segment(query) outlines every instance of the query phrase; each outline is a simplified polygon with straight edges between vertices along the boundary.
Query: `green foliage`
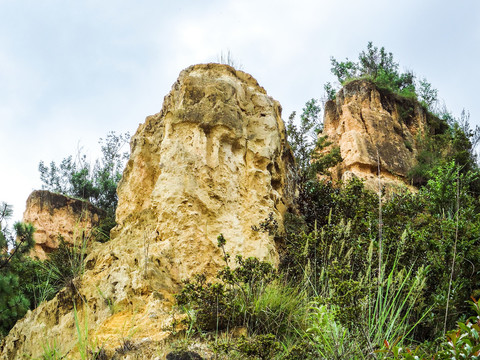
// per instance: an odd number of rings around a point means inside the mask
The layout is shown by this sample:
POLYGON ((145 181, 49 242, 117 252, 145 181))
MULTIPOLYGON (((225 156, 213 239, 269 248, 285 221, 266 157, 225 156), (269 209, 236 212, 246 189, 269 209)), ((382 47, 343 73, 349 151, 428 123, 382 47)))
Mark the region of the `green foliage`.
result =
MULTIPOLYGON (((241 326, 246 326, 250 334, 264 335, 273 334, 280 339, 290 335, 298 329, 305 327, 306 308, 305 293, 297 289, 282 284, 271 264, 252 258, 243 259, 241 256, 237 256, 235 269, 231 269, 228 264, 229 257, 225 256, 227 264, 218 274, 216 282, 208 283, 204 274, 197 274, 190 280, 186 280, 182 291, 176 295, 177 305, 183 308, 187 315, 186 323, 190 331, 198 332, 215 331, 230 329, 241 326)), ((224 236, 219 236, 220 248, 224 245, 224 236)))
POLYGON ((60 360, 64 358, 66 357, 64 356, 58 348, 58 346, 56 340, 54 339, 52 345, 48 339, 44 344, 42 344, 43 351, 44 351, 42 355, 39 359, 44 360, 60 360))
POLYGON ((330 100, 335 100, 336 96, 336 92, 334 87, 333 86, 330 82, 327 82, 324 86, 325 96, 327 101, 330 100))
POLYGON ((258 335, 248 338, 244 336, 229 342, 220 344, 215 347, 216 351, 232 356, 233 354, 240 355, 242 359, 254 359, 269 360, 275 357, 281 349, 281 345, 273 334, 267 334, 263 335, 258 335))
POLYGON ((423 348, 418 346, 413 350, 407 347, 401 346, 396 342, 392 343, 385 342, 385 348, 376 352, 384 356, 385 359, 412 360, 423 360, 432 359, 445 360, 480 359, 480 309, 477 301, 473 298, 473 302, 469 302, 477 315, 469 317, 466 321, 459 321, 455 330, 449 331, 439 345, 435 348, 429 347, 423 348))
POLYGON ((41 261, 32 259, 29 257, 25 256, 20 259, 15 260, 12 264, 11 269, 17 274, 22 274, 19 277, 19 287, 24 295, 29 301, 29 309, 34 309, 44 301, 53 298, 57 291, 52 285, 50 275, 44 270, 44 265, 41 261))
POLYGON ((323 128, 323 124, 320 119, 321 108, 318 104, 317 100, 312 99, 306 103, 301 116, 300 117, 300 126, 295 125, 295 111, 290 116, 287 125, 287 133, 289 142, 295 157, 297 169, 297 183, 300 187, 309 179, 315 178, 316 174, 327 174, 327 170, 342 161, 339 147, 334 147, 327 152, 323 150, 329 147, 332 143, 328 141, 327 136, 318 136, 323 128))
POLYGON ((15 223, 13 233, 8 227, 7 222, 12 214, 12 207, 3 202, 0 205, 0 337, 6 334, 13 326, 17 320, 23 316, 29 308, 30 304, 29 298, 26 289, 22 286, 25 274, 20 271, 18 264, 22 264, 25 256, 31 249, 34 245, 33 234, 35 230, 32 225, 19 222, 15 223))
POLYGON ((17 320, 25 314, 29 307, 29 303, 19 287, 19 275, 9 272, 2 272, 0 275, 0 335, 5 335, 13 326, 17 320))
MULTIPOLYGON (((307 280, 314 294, 321 295, 325 304, 334 304, 338 310, 337 319, 344 325, 354 322, 359 311, 359 306, 375 284, 366 280, 379 271, 371 265, 378 262, 378 196, 364 189, 360 180, 353 180, 339 188, 330 183, 311 182, 308 193, 301 205, 302 217, 291 215, 287 216, 285 246, 279 269, 292 281, 298 283, 307 280)), ((411 318, 421 318, 425 310, 432 307, 431 313, 417 326, 414 335, 417 339, 433 339, 442 329, 439 318, 444 318, 450 272, 450 268, 445 265, 452 263, 456 224, 451 215, 455 213, 455 170, 450 167, 439 167, 434 178, 426 188, 415 194, 406 192, 392 195, 382 205, 384 261, 384 273, 389 275, 395 263, 398 272, 410 273, 411 282, 421 273, 425 276, 424 292, 415 296, 417 302, 410 310, 411 318)), ((448 316, 448 327, 452 326, 459 315, 468 312, 463 300, 480 287, 479 278, 471 265, 478 263, 479 253, 480 225, 478 213, 478 200, 472 197, 469 188, 469 181, 474 181, 475 177, 467 174, 461 177, 459 222, 458 229, 458 251, 452 288, 455 289, 450 298, 451 306, 457 312, 448 316)), ((403 291, 409 287, 405 283, 403 291)))
POLYGON ((418 323, 422 321, 424 316, 429 312, 429 309, 424 310, 422 316, 410 318, 413 314, 413 308, 418 304, 418 300, 422 295, 425 285, 425 272, 421 267, 414 278, 411 271, 397 271, 395 262, 393 267, 384 281, 376 286, 375 293, 376 297, 370 296, 371 301, 369 302, 368 311, 367 329, 368 343, 372 350, 377 347, 380 347, 384 342, 391 343, 395 341, 400 344, 414 329, 418 323))
MULTIPOLYGON (((420 80, 417 87, 415 77, 412 71, 399 72, 399 64, 395 62, 392 53, 386 51, 384 47, 379 48, 374 46, 372 42, 368 42, 366 51, 361 51, 358 58, 358 62, 354 62, 347 59, 340 62, 331 56, 331 73, 336 76, 340 84, 344 85, 355 79, 367 79, 373 81, 379 89, 400 95, 401 97, 415 100, 419 98, 422 104, 428 109, 432 110, 437 101, 437 92, 425 78, 420 80)), ((333 93, 331 85, 327 82, 326 89, 328 95, 333 93)))
POLYGON ((307 102, 300 118, 300 122, 299 126, 295 125, 295 119, 296 113, 294 112, 291 114, 287 123, 287 133, 289 142, 295 157, 299 175, 301 177, 306 173, 309 168, 312 154, 314 152, 318 134, 322 129, 323 125, 320 119, 321 108, 315 99, 312 99, 307 102))
POLYGON ((35 230, 32 224, 28 224, 20 222, 14 223, 15 238, 8 230, 2 231, 0 226, 1 239, 0 237, 1 244, 0 251, 0 270, 7 269, 13 260, 20 258, 29 252, 35 243, 33 237, 35 230))
POLYGON ((357 77, 358 65, 353 62, 348 60, 348 58, 343 62, 338 62, 335 58, 331 57, 331 66, 332 64, 331 72, 337 77, 338 81, 342 84, 349 79, 357 77))
POLYGON ((367 45, 367 50, 360 53, 357 63, 348 60, 347 58, 345 62, 338 62, 335 58, 331 58, 332 67, 331 72, 337 77, 338 81, 342 84, 349 80, 357 78, 367 78, 373 80, 379 87, 408 96, 415 95, 415 89, 414 76, 412 72, 400 73, 398 71, 399 65, 393 59, 393 54, 386 52, 384 46, 379 49, 370 42, 367 45))
MULTIPOLYGON (((4 249, 8 247, 9 243, 11 240, 11 235, 9 230, 7 226, 7 222, 9 218, 13 215, 13 210, 12 206, 4 202, 0 202, 0 249, 4 249)), ((4 253, 2 250, 1 254, 3 257, 4 253)))
POLYGON ((319 174, 330 175, 328 170, 336 165, 342 161, 342 159, 340 151, 340 147, 337 146, 331 147, 330 151, 326 152, 322 151, 333 144, 327 140, 327 136, 319 136, 317 140, 315 149, 311 156, 311 162, 310 169, 311 173, 315 174, 319 174))
POLYGON ((367 43, 367 52, 363 51, 359 54, 359 60, 358 69, 361 75, 371 75, 374 79, 378 76, 381 71, 388 74, 392 74, 396 72, 398 68, 398 64, 393 61, 393 53, 387 53, 383 47, 379 50, 378 48, 373 46, 372 42, 367 43))
POLYGON ((428 109, 430 109, 435 105, 438 100, 438 90, 433 88, 431 84, 427 82, 426 78, 422 78, 419 82, 419 86, 417 91, 420 102, 428 109))
POLYGON ((205 275, 201 274, 196 274, 193 278, 185 280, 183 287, 180 293, 176 295, 176 301, 178 306, 183 307, 186 312, 189 330, 198 331, 213 331, 226 329, 232 321, 232 327, 238 321, 230 315, 238 313, 238 310, 233 308, 228 292, 224 284, 220 283, 207 283, 205 275))
POLYGON ((84 313, 83 324, 81 323, 77 309, 74 303, 74 318, 75 326, 77 337, 77 347, 79 351, 80 357, 83 360, 102 360, 107 359, 107 356, 103 346, 98 346, 97 340, 93 340, 89 338, 88 315, 85 309, 84 313))
MULTIPOLYGON (((65 286, 75 287, 74 279, 79 277, 83 272, 83 261, 85 254, 86 239, 82 236, 82 242, 76 246, 69 246, 62 240, 57 250, 53 252, 45 262, 34 260, 27 256, 34 245, 34 228, 31 224, 15 223, 11 232, 5 222, 11 215, 11 207, 2 202, 0 213, 0 232, 1 236, 0 261, 0 335, 5 335, 13 326, 17 320, 23 316, 28 310, 36 307, 43 301, 51 299, 59 290, 65 286)), ((55 345, 52 349, 49 343, 45 349, 45 358, 54 358, 58 355, 55 351, 55 345)))
POLYGON ((115 224, 115 211, 118 200, 116 192, 117 186, 122 176, 123 169, 128 156, 128 152, 122 152, 123 146, 128 142, 130 137, 128 133, 118 135, 114 132, 109 132, 105 139, 100 138, 99 142, 101 146, 102 157, 96 160, 93 164, 88 161, 87 157, 80 149, 76 157, 70 156, 63 159, 58 165, 52 161, 48 167, 42 160, 39 164, 40 177, 43 184, 42 188, 51 191, 86 200, 106 211, 107 217, 101 225, 98 235, 99 241, 104 241, 106 236, 115 224))
POLYGON ((310 341, 309 345, 315 348, 316 357, 311 357, 316 359, 319 355, 323 358, 334 359, 346 359, 363 358, 361 348, 359 342, 353 340, 351 331, 339 324, 334 317, 331 309, 324 305, 313 304, 310 313, 310 326, 307 330, 307 334, 310 341))
MULTIPOLYGON (((340 187, 328 182, 309 181, 300 215, 287 214, 280 269, 281 278, 261 280, 271 273, 269 265, 263 268, 259 260, 238 258, 237 271, 228 267, 229 255, 224 255, 227 265, 219 275, 215 284, 202 283, 187 291, 189 299, 183 302, 192 327, 200 331, 217 331, 244 325, 251 336, 271 334, 284 345, 277 358, 291 359, 341 358, 363 359, 375 354, 377 359, 431 359, 434 353, 441 354, 433 347, 417 346, 419 341, 432 341, 442 334, 448 295, 451 309, 447 318, 447 328, 452 328, 458 319, 467 316, 469 311, 464 299, 480 289, 480 279, 474 267, 480 257, 480 218, 477 214, 478 200, 471 196, 470 185, 477 178, 473 172, 463 174, 453 162, 435 169, 426 186, 417 193, 408 192, 393 194, 384 200, 382 207, 383 258, 381 276, 377 266, 379 253, 378 244, 378 195, 366 190, 360 180, 354 179, 340 187), (456 261, 453 269, 452 292, 448 292, 452 259, 455 255, 456 261), (457 223, 455 203, 457 190, 460 204, 457 223), (461 188, 455 187, 457 178, 461 188), (452 250, 457 238, 456 251, 452 250)), ((256 228, 260 231, 278 231, 270 218, 256 228)), ((219 236, 219 246, 224 248, 225 238, 219 236)), ((239 353, 237 347, 228 354, 239 353)))
POLYGON ((460 198, 458 200, 462 205, 462 211, 473 211, 472 206, 473 199, 469 193, 470 185, 478 178, 479 174, 471 171, 464 173, 460 172, 460 167, 456 165, 454 161, 452 161, 433 169, 429 174, 429 179, 426 185, 421 189, 422 195, 428 198, 431 213, 440 216, 446 216, 452 219, 456 213, 457 195, 458 191, 460 198), (456 189, 458 185, 460 188, 456 189))
MULTIPOLYGON (((453 162, 458 166, 462 174, 466 174, 469 172, 478 172, 478 167, 476 160, 475 148, 480 138, 480 127, 470 128, 469 114, 463 111, 460 117, 456 118, 445 109, 435 115, 429 114, 427 118, 431 132, 426 134, 418 134, 416 142, 419 150, 417 156, 417 165, 410 170, 408 175, 413 185, 420 186, 425 186, 437 167, 453 162)), ((471 190, 477 192, 480 188, 480 180, 471 182, 471 190)))
POLYGON ((438 354, 440 359, 480 359, 480 308, 478 302, 473 298, 472 306, 476 313, 476 316, 472 316, 465 322, 458 322, 456 330, 450 331, 447 335, 447 341, 442 344, 442 351, 438 354))

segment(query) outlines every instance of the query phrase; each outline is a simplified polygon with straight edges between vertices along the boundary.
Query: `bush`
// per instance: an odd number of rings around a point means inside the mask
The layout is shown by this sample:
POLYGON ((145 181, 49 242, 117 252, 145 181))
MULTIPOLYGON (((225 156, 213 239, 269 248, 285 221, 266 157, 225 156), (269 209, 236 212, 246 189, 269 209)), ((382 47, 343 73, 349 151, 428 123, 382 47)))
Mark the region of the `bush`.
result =
MULTIPOLYGON (((305 295, 302 291, 282 283, 277 277, 276 272, 269 263, 262 262, 255 258, 243 259, 240 255, 236 259, 237 267, 232 270, 228 265, 228 257, 226 253, 227 264, 218 274, 216 282, 207 282, 205 276, 201 274, 196 275, 190 280, 185 280, 183 289, 176 296, 177 305, 183 308, 187 315, 186 323, 191 330, 201 332, 216 331, 230 329, 237 327, 246 327, 249 334, 265 335, 273 334, 280 339, 290 336, 299 329, 305 328, 306 304, 305 295)), ((224 244, 221 240, 219 244, 224 244)))

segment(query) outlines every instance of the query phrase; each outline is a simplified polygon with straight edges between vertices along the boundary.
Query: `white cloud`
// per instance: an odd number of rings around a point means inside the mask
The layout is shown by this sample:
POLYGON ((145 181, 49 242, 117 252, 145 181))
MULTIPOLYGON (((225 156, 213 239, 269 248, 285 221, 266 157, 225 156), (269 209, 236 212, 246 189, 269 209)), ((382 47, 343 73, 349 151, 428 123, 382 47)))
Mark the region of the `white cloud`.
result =
POLYGON ((57 0, 36 2, 20 1, 0 3, 0 148, 2 172, 12 176, 0 176, 0 200, 11 199, 10 194, 15 193, 14 207, 23 207, 28 192, 39 185, 37 167, 39 160, 58 160, 74 152, 78 140, 87 148, 95 147, 98 139, 110 130, 133 132, 145 116, 159 111, 164 97, 182 69, 194 63, 215 61, 221 51, 230 50, 235 60, 254 76, 265 89, 283 105, 285 119, 292 110, 299 111, 308 98, 323 96, 323 83, 334 80, 329 71, 329 56, 355 58, 369 40, 392 51, 401 65, 414 69, 419 75, 427 77, 440 91, 440 95, 456 112, 463 106, 471 111, 473 121, 478 121, 480 110, 477 104, 475 61, 480 56, 479 43, 480 5, 474 0, 457 3, 434 0, 393 2, 381 0, 355 1, 276 0, 214 1, 143 1, 119 0, 68 2, 57 0))

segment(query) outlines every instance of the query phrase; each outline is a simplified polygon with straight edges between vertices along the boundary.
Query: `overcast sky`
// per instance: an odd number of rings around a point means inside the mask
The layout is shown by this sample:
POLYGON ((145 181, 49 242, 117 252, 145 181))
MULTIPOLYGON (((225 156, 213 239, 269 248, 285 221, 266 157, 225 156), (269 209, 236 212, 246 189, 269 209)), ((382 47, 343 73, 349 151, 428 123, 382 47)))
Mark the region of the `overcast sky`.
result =
POLYGON ((405 1, 373 0, 326 1, 322 0, 271 1, 253 0, 192 1, 54 0, 0 0, 0 200, 14 205, 15 220, 20 220, 30 191, 41 188, 38 170, 38 162, 58 161, 82 148, 93 158, 98 154, 98 140, 110 131, 134 133, 147 115, 156 113, 161 109, 163 98, 176 80, 180 71, 192 64, 217 61, 220 54, 229 51, 241 69, 253 75, 269 94, 282 104, 284 121, 293 110, 301 111, 306 100, 323 97, 323 83, 335 80, 330 72, 330 57, 356 59, 360 51, 365 49, 368 41, 393 53, 402 70, 413 70, 418 77, 426 77, 439 92, 439 96, 456 117, 463 108, 471 112, 471 123, 480 125, 479 85, 480 77, 480 0, 409 0, 405 1))

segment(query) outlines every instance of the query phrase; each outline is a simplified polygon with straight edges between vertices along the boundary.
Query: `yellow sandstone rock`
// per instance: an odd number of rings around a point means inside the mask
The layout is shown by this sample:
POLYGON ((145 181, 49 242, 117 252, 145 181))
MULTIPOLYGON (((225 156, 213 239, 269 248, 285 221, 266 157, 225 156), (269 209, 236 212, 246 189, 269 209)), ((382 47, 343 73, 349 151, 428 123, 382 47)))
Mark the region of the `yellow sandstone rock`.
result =
POLYGON ((344 161, 331 170, 333 178, 345 180, 355 176, 366 180, 366 186, 371 189, 378 190, 378 163, 380 159, 381 184, 391 190, 408 185, 407 173, 415 165, 417 152, 417 141, 428 131, 427 120, 427 113, 417 102, 404 99, 394 95, 379 91, 372 82, 365 80, 356 80, 347 84, 338 93, 335 100, 327 102, 325 106, 324 131, 322 135, 327 135, 329 141, 333 142, 333 146, 339 146, 344 161))
POLYGON ((222 232, 227 241, 226 250, 232 255, 254 256, 278 264, 278 254, 273 238, 267 233, 253 231, 251 227, 265 220, 271 212, 281 226, 286 209, 292 206, 294 192, 293 175, 293 157, 287 142, 280 104, 269 97, 251 76, 226 65, 206 64, 193 66, 183 71, 164 102, 161 112, 146 119, 131 140, 131 155, 118 190, 119 200, 116 217, 118 226, 111 231, 112 241, 94 246, 86 260, 86 273, 50 301, 41 305, 18 322, 0 346, 2 360, 20 358, 25 354, 35 357, 43 353, 43 344, 55 342, 63 353, 69 351, 69 356, 78 357, 78 339, 74 318, 74 303, 82 326, 87 322, 89 341, 112 351, 128 339, 134 344, 155 342, 167 337, 172 318, 173 293, 178 290, 182 280, 196 273, 203 273, 212 277, 223 264, 221 251, 217 246, 217 236, 222 232))
POLYGON ((58 248, 61 236, 66 243, 74 244, 82 241, 82 238, 91 238, 92 229, 97 226, 105 215, 104 211, 95 207, 87 201, 80 200, 43 190, 39 190, 31 193, 27 200, 26 207, 22 221, 26 223, 32 223, 36 229, 34 234, 35 246, 30 255, 39 259, 44 260, 49 253, 58 248))

